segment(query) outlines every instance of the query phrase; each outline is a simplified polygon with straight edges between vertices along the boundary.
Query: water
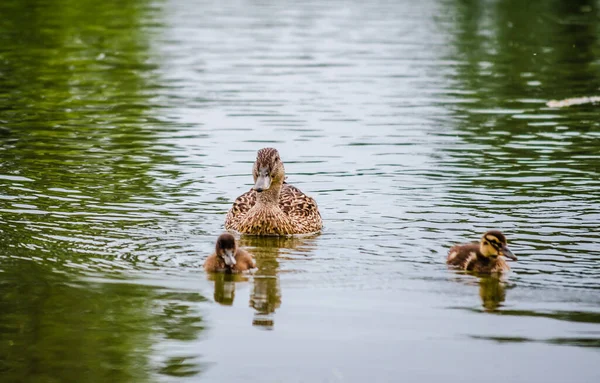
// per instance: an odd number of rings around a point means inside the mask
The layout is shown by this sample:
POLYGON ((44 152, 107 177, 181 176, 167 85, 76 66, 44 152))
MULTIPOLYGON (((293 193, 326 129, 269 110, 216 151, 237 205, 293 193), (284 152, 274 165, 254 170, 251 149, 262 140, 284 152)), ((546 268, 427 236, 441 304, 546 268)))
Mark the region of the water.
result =
POLYGON ((33 0, 0 2, 0 324, 0 372, 5 382, 240 382, 472 381, 484 378, 491 382, 591 382, 599 380, 600 314, 600 122, 598 105, 549 108, 548 100, 600 95, 600 3, 591 0, 542 2, 529 6, 517 1, 327 2, 106 1, 33 0), (232 200, 251 187, 251 166, 258 148, 278 147, 290 181, 317 200, 325 223, 323 234, 302 239, 242 238, 240 242, 255 254, 259 268, 254 276, 206 276, 201 263, 212 250, 232 200), (503 229, 518 260, 505 280, 467 275, 447 269, 443 261, 451 244, 474 240, 489 228, 503 229))

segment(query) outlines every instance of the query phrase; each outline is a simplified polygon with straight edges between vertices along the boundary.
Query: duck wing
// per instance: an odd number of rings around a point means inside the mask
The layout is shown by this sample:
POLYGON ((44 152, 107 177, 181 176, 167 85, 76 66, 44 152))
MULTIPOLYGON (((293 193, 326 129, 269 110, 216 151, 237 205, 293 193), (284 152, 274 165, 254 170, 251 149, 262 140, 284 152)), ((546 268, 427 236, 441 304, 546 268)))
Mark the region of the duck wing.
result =
POLYGON ((279 205, 286 215, 288 215, 296 225, 302 226, 301 232, 307 233, 321 230, 322 226, 322 221, 316 201, 302 192, 297 188, 288 184, 284 184, 281 192, 279 205))
POLYGON ((471 264, 477 260, 477 255, 479 252, 479 243, 473 243, 471 244, 466 244, 453 246, 449 251, 447 258, 447 264, 457 266, 462 269, 468 269, 471 264))
POLYGON ((235 229, 235 225, 240 222, 248 211, 255 205, 256 201, 256 192, 252 189, 247 192, 241 195, 234 201, 233 205, 228 212, 225 221, 225 229, 235 229))

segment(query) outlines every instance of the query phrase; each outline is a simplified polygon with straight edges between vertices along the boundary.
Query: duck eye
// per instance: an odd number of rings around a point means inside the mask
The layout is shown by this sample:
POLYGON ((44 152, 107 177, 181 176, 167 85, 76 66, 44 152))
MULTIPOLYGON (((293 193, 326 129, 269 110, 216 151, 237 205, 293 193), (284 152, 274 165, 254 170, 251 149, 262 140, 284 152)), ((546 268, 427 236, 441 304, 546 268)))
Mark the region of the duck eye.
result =
POLYGON ((486 241, 484 241, 484 245, 487 245, 490 244, 486 241))

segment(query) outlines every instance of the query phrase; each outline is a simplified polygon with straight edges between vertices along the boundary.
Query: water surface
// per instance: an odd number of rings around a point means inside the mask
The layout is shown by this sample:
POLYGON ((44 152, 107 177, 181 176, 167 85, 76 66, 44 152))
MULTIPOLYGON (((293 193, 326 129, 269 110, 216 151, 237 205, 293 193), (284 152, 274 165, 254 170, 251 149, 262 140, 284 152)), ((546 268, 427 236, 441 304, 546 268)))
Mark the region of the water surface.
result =
POLYGON ((600 123, 598 105, 549 108, 548 100, 600 95, 600 5, 595 1, 551 1, 529 6, 517 1, 330 2, 252 1, 115 1, 31 0, 0 3, 0 142, 0 374, 9 382, 146 382, 150 381, 289 382, 439 381, 592 382, 600 378, 597 365, 600 342, 600 123), (259 270, 252 276, 205 275, 201 263, 212 250, 231 202, 252 185, 251 168, 258 148, 276 146, 285 164, 289 181, 317 200, 326 226, 319 236, 290 239, 241 237, 240 243, 256 255, 259 270), (490 227, 503 230, 519 260, 505 279, 479 277, 448 270, 443 261, 451 244, 475 240, 490 227))

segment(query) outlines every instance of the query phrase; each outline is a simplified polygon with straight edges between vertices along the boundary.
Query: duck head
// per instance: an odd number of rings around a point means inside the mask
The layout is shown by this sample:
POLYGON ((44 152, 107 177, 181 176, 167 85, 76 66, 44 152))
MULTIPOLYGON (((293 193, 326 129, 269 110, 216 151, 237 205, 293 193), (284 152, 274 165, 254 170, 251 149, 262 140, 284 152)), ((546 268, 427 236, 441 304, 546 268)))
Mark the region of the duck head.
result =
POLYGON ((237 249, 236 246, 236 242, 234 236, 228 233, 223 233, 225 234, 220 235, 217 241, 215 250, 218 257, 219 257, 224 261, 226 266, 231 267, 235 266, 236 262, 235 254, 237 249))
POLYGON ((253 175, 255 184, 253 188, 257 193, 264 193, 277 188, 277 193, 285 178, 285 172, 284 167, 277 150, 273 148, 263 148, 258 151, 256 160, 253 169, 253 175))
POLYGON ((500 231, 492 230, 485 233, 482 237, 480 243, 480 251, 485 257, 494 258, 501 256, 514 260, 517 260, 517 258, 508 247, 507 244, 506 238, 500 231))

